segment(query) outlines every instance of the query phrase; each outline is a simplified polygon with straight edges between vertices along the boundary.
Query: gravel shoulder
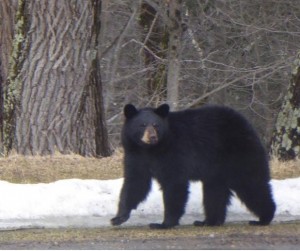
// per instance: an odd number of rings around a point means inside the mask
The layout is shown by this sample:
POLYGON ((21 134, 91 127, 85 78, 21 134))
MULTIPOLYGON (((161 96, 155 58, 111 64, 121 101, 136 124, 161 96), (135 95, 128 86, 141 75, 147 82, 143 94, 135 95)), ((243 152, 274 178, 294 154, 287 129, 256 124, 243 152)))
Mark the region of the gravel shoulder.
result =
POLYGON ((300 221, 295 222, 275 223, 269 226, 261 227, 250 226, 240 223, 232 223, 219 227, 206 227, 180 226, 170 230, 151 230, 147 227, 130 227, 75 229, 36 229, 5 231, 0 233, 0 249, 274 249, 300 249, 300 221))

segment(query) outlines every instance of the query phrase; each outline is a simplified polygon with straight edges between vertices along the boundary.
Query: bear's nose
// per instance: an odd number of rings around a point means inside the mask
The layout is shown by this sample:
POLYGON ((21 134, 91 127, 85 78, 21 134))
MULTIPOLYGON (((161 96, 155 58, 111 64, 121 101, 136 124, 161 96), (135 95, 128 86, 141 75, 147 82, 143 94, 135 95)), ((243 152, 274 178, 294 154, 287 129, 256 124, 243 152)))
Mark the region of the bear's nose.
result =
POLYGON ((156 131, 154 127, 152 126, 147 126, 141 139, 144 143, 149 144, 154 144, 158 142, 158 136, 156 131))
POLYGON ((157 135, 151 135, 149 138, 150 143, 152 144, 157 143, 158 140, 157 135))

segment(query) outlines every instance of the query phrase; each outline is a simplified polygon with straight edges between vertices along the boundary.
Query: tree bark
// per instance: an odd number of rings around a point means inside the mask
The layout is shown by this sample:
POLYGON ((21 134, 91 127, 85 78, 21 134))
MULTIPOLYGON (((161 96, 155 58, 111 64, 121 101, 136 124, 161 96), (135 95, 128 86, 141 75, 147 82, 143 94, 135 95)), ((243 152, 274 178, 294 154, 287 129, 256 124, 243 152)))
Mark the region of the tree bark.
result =
MULTIPOLYGON (((11 123, 13 133, 11 134, 12 144, 9 148, 15 148, 19 154, 53 154, 56 150, 64 154, 73 152, 86 156, 107 156, 111 153, 108 145, 105 121, 103 115, 102 86, 101 82, 98 51, 97 51, 100 22, 101 0, 79 1, 58 0, 48 1, 44 0, 40 1, 29 0, 24 2, 24 26, 28 31, 22 39, 22 48, 17 73, 15 80, 10 82, 10 85, 15 86, 20 90, 15 101, 16 106, 14 110, 16 119, 15 124, 11 123)), ((7 99, 12 95, 8 92, 7 99)))
POLYGON ((17 0, 4 0, 0 1, 0 15, 1 19, 0 26, 0 77, 3 81, 7 78, 8 74, 8 71, 10 54, 12 47, 12 43, 14 32, 13 27, 14 29, 15 16, 17 9, 18 5, 17 0))
POLYGON ((1 85, 3 87, 1 93, 2 116, 1 127, 1 155, 5 155, 12 147, 14 141, 16 118, 18 110, 18 106, 20 101, 21 83, 18 75, 23 60, 22 55, 22 51, 25 51, 25 35, 27 31, 25 13, 25 1, 19 0, 17 4, 15 2, 16 15, 13 7, 7 13, 8 5, 4 2, 2 3, 3 9, 3 13, 8 19, 7 29, 8 31, 7 38, 3 33, 3 38, 6 37, 6 49, 10 49, 3 57, 5 64, 2 68, 3 72, 2 75, 5 79, 1 85), (10 16, 15 14, 15 18, 10 16), (11 46, 7 44, 11 41, 11 46), (12 24, 14 19, 14 27, 12 24))
POLYGON ((271 149, 271 153, 279 159, 282 160, 289 160, 294 159, 300 157, 300 51, 299 51, 293 65, 292 76, 289 87, 282 106, 277 118, 276 125, 272 140, 271 149))
POLYGON ((8 71, 10 54, 12 47, 12 42, 14 33, 13 29, 14 25, 14 19, 18 4, 16 0, 4 0, 0 2, 0 15, 1 19, 0 26, 0 154, 3 154, 4 150, 4 98, 4 91, 5 87, 4 85, 6 80, 8 76, 8 71))

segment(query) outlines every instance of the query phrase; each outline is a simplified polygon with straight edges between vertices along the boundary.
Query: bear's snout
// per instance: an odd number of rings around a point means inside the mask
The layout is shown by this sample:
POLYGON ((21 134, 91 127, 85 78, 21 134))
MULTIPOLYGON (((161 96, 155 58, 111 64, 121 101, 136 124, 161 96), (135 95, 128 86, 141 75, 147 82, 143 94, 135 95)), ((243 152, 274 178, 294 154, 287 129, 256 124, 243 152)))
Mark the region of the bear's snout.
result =
POLYGON ((156 144, 158 141, 158 137, 156 129, 152 126, 147 126, 145 129, 145 130, 141 139, 141 141, 147 144, 156 144))

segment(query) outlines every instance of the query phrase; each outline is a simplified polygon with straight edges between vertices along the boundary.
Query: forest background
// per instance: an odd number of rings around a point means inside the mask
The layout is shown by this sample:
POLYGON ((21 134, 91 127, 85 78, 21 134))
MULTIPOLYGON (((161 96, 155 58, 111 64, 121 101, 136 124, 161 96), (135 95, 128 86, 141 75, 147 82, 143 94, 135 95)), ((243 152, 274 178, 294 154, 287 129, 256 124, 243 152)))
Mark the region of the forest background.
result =
POLYGON ((167 101, 174 110, 199 107, 205 104, 218 104, 233 107, 246 116, 254 125, 270 154, 285 160, 299 158, 300 146, 300 6, 298 0, 269 0, 265 1, 225 0, 77 0, 1 0, 0 5, 0 152, 3 157, 13 151, 26 155, 46 155, 58 152, 65 154, 70 153, 97 157, 108 156, 120 145, 120 130, 123 120, 122 110, 125 103, 132 103, 138 106, 156 106, 167 101))

